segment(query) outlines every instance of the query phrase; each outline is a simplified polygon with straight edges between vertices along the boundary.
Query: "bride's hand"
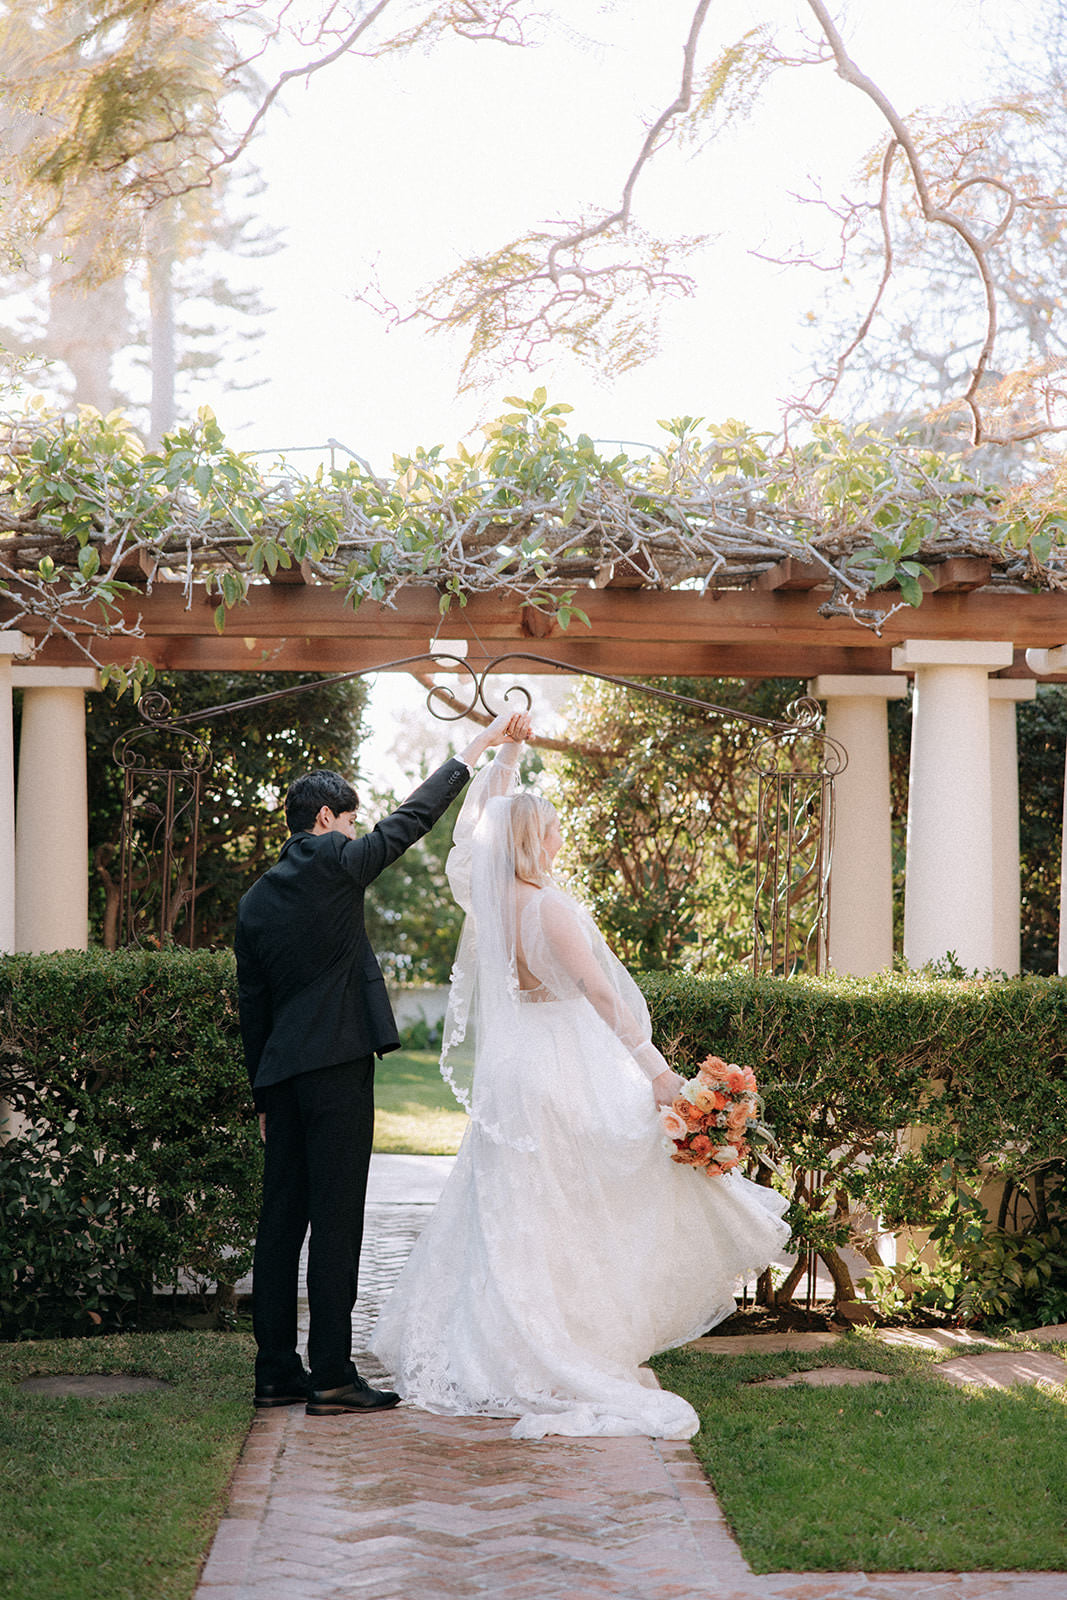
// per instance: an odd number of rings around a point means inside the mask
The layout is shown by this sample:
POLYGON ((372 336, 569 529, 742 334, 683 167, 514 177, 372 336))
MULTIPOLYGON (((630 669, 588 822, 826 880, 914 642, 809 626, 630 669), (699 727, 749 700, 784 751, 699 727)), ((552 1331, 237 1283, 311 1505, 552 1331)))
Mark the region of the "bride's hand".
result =
POLYGON ((685 1081, 680 1075, 673 1071, 669 1070, 661 1073, 652 1081, 652 1089, 657 1106, 666 1105, 672 1103, 679 1093, 685 1081))
POLYGON ((525 713, 510 713, 505 711, 499 714, 488 727, 480 732, 457 758, 472 768, 487 748, 509 742, 521 742, 529 736, 531 722, 525 713))

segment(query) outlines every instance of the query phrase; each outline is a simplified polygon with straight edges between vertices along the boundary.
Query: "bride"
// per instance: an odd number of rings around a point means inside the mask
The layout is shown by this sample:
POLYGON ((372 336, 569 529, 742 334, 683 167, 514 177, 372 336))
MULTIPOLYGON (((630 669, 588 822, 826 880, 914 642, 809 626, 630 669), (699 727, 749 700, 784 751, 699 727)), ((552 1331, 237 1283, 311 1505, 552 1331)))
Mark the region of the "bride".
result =
POLYGON ((734 1286, 778 1259, 789 1238, 783 1197, 736 1174, 714 1177, 670 1161, 656 1107, 674 1098, 682 1082, 653 1044, 645 1001, 586 913, 553 882, 550 868, 562 841, 554 808, 544 799, 516 788, 522 743, 512 740, 474 777, 457 823, 447 869, 452 891, 467 914, 454 970, 441 1058, 442 1072, 471 1117, 453 1172, 377 1323, 371 1345, 406 1400, 432 1412, 518 1417, 512 1436, 641 1434, 684 1439, 698 1431, 697 1414, 681 1397, 659 1389, 645 1362, 652 1354, 693 1339, 735 1311, 734 1286))

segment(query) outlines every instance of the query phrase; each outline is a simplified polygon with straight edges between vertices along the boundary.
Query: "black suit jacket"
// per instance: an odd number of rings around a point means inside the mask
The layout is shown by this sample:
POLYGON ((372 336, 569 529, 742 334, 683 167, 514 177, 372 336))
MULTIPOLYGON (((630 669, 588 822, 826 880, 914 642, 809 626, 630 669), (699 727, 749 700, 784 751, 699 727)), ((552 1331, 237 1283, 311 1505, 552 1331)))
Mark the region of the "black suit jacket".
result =
POLYGON ((466 765, 452 759, 434 772, 396 811, 382 819, 371 832, 352 841, 339 833, 296 833, 286 842, 278 862, 252 886, 239 903, 235 943, 241 1028, 247 1069, 258 1109, 262 1089, 305 1072, 398 1048, 399 1039, 381 971, 364 929, 364 897, 367 886, 433 825, 468 781, 466 765))

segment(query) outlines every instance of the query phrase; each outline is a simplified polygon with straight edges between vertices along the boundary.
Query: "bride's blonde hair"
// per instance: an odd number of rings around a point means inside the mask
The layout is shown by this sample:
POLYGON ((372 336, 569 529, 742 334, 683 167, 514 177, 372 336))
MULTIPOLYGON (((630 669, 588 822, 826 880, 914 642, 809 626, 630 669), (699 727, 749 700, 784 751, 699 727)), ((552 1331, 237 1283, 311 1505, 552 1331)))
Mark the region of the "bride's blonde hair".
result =
POLYGON ((524 792, 510 798, 510 825, 516 877, 541 886, 551 880, 550 864, 545 859, 544 839, 547 828, 557 816, 554 806, 542 797, 529 792, 524 792))

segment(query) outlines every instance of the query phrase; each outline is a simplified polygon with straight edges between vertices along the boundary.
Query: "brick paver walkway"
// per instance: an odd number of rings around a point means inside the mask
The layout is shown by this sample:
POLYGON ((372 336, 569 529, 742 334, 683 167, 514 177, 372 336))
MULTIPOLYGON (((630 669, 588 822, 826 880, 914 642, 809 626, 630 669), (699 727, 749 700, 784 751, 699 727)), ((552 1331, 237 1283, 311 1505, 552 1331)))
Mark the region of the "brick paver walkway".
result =
MULTIPOLYGON (((404 1407, 376 1415, 309 1420, 300 1408, 257 1414, 231 1486, 230 1499, 194 1600, 465 1600, 492 1595, 517 1600, 956 1600, 1066 1600, 1065 1574, 752 1575, 687 1444, 638 1438, 511 1440, 506 1420, 437 1418, 404 1407)), ((429 1201, 377 1198, 370 1203, 354 1337, 359 1350, 385 1293, 429 1213, 429 1201)), ((356 1356, 362 1372, 377 1376, 372 1358, 356 1356)))

